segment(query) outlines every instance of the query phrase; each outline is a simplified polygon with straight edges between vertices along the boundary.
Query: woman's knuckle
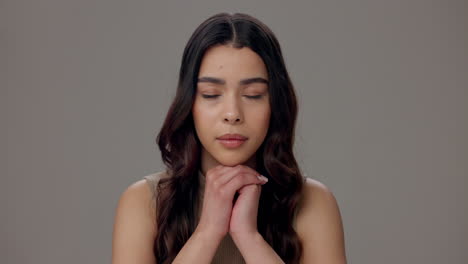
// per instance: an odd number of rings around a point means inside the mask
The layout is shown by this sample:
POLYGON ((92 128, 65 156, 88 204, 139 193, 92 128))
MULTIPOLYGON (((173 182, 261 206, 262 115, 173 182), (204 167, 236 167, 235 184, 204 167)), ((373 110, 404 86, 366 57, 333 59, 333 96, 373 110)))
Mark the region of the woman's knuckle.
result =
POLYGON ((225 187, 223 188, 219 188, 217 192, 219 197, 222 199, 224 199, 228 198, 229 194, 229 192, 225 187))
POLYGON ((216 174, 212 173, 208 173, 206 176, 206 180, 208 181, 212 181, 215 180, 216 176, 216 174))
POLYGON ((235 184, 237 185, 241 184, 245 182, 245 177, 242 173, 241 175, 238 175, 235 179, 235 184))
POLYGON ((220 187, 220 183, 219 180, 216 180, 212 181, 212 186, 216 189, 218 189, 220 187))

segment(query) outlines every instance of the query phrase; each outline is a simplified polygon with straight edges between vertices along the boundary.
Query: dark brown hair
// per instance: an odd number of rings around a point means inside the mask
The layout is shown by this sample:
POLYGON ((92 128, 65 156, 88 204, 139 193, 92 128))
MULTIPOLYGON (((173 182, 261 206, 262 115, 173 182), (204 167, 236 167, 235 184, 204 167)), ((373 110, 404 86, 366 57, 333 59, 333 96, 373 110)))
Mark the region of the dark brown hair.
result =
POLYGON ((219 13, 209 18, 196 28, 185 47, 181 64, 176 95, 156 140, 161 152, 162 158, 170 177, 161 179, 156 191, 156 216, 157 233, 154 243, 154 253, 158 263, 171 263, 195 230, 197 196, 199 184, 197 175, 200 165, 201 144, 196 134, 191 111, 195 96, 197 79, 202 58, 207 49, 215 45, 232 45, 236 48, 248 47, 259 55, 265 63, 268 72, 271 113, 269 128, 265 140, 256 152, 257 171, 270 179, 269 183, 263 186, 259 204, 258 219, 258 231, 284 261, 291 264, 298 263, 302 253, 302 244, 292 225, 294 216, 298 206, 305 178, 301 174, 293 153, 294 136, 297 113, 297 102, 293 86, 286 68, 279 43, 271 30, 264 24, 250 15, 239 13, 219 13))

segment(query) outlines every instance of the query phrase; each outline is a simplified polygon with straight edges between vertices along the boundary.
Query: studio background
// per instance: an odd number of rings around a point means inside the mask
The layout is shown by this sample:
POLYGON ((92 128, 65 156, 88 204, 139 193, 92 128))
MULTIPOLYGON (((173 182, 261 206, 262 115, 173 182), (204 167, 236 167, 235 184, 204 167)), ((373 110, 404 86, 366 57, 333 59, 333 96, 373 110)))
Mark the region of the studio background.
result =
POLYGON ((1 139, 1 178, 0 263, 22 263, 110 263, 113 221, 118 198, 126 187, 146 175, 164 169, 154 140, 174 95, 183 49, 194 29, 209 16, 222 11, 248 13, 266 23, 278 37, 300 103, 295 150, 300 166, 305 174, 326 184, 333 192, 339 203, 344 225, 348 263, 426 263, 466 263, 468 259, 468 195, 467 189, 468 163, 468 9, 466 1, 374 1, 311 1, 304 3, 281 1, 210 1, 35 0, 4 0, 0 2, 1 139))

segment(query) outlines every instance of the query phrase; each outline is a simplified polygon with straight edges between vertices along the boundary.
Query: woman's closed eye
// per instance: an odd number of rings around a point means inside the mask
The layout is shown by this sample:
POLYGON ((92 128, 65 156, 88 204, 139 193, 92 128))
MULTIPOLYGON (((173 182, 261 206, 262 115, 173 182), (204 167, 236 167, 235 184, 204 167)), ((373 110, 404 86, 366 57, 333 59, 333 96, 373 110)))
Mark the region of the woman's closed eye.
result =
POLYGON ((220 95, 212 95, 206 94, 202 94, 202 97, 208 99, 212 99, 217 97, 220 95))
MULTIPOLYGON (((221 95, 206 94, 202 94, 202 97, 208 99, 214 99, 220 96, 221 95)), ((262 95, 244 95, 246 98, 251 99, 260 99, 264 96, 262 95)))
POLYGON ((252 99, 260 99, 264 96, 262 95, 245 95, 247 98, 252 99))

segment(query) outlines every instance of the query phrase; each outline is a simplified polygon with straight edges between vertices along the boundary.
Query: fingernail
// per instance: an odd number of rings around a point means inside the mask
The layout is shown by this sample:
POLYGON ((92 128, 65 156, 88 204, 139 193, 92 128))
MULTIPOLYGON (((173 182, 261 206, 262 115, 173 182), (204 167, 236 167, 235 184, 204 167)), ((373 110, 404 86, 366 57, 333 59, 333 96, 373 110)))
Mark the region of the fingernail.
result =
POLYGON ((268 182, 268 178, 264 177, 266 176, 260 175, 256 177, 259 177, 257 178, 265 182, 268 182))

